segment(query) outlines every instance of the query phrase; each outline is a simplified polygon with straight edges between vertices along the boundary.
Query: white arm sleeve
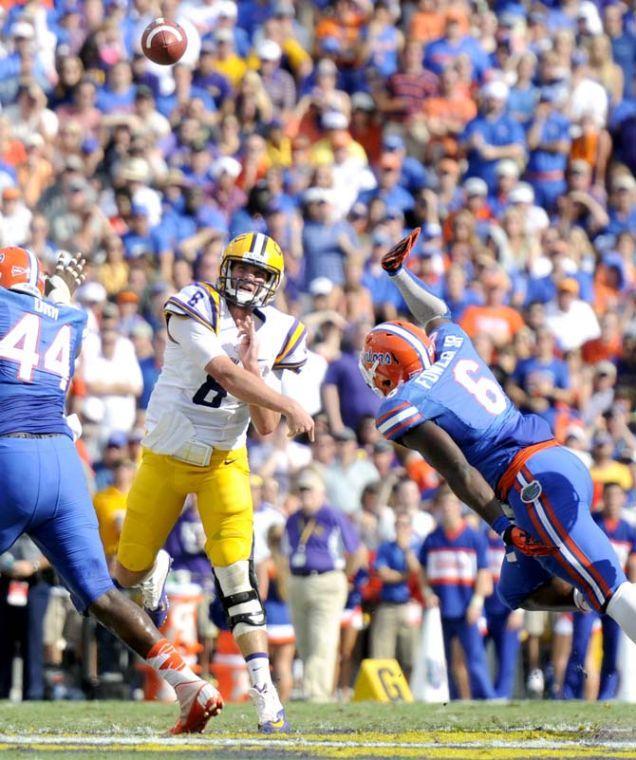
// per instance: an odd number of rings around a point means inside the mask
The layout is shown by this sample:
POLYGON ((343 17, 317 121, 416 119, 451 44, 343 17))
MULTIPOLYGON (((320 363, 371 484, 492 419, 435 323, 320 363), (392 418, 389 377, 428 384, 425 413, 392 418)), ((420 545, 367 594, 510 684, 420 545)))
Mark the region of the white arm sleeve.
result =
POLYGON ((191 318, 172 315, 168 327, 169 337, 178 343, 193 359, 203 369, 214 357, 227 355, 223 349, 217 336, 211 329, 191 318))

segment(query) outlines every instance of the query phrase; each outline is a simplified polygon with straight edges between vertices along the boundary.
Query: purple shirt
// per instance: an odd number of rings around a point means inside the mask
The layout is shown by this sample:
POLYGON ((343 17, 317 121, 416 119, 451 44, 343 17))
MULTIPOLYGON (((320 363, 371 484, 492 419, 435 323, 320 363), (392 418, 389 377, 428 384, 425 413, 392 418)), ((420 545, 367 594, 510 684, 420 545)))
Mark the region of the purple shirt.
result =
POLYGON ((381 401, 366 384, 358 367, 358 356, 351 353, 344 353, 329 365, 323 383, 335 385, 338 389, 340 404, 340 411, 343 423, 347 427, 356 430, 363 417, 368 416, 375 416, 380 406, 381 401))
POLYGON ((169 536, 164 547, 173 559, 173 570, 187 569, 191 574, 192 582, 198 583, 205 588, 212 587, 213 583, 213 577, 210 562, 204 550, 205 542, 205 534, 198 513, 194 507, 189 507, 181 515, 169 536))
POLYGON ((285 548, 290 560, 291 574, 296 575, 307 575, 315 572, 320 573, 343 569, 345 565, 345 554, 353 553, 359 546, 359 537, 353 525, 341 512, 328 506, 323 506, 313 516, 307 516, 300 509, 288 518, 285 528, 285 548))

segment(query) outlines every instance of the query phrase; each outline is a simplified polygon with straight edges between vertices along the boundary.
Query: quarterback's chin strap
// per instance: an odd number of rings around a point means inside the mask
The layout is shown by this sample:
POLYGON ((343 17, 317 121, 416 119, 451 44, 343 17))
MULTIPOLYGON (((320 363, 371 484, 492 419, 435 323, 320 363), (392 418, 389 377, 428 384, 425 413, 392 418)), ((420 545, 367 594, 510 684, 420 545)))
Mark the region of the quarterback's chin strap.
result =
POLYGON ((444 300, 436 296, 409 270, 402 267, 396 273, 389 275, 402 294, 413 317, 425 328, 429 322, 436 318, 451 319, 451 314, 448 306, 444 300))

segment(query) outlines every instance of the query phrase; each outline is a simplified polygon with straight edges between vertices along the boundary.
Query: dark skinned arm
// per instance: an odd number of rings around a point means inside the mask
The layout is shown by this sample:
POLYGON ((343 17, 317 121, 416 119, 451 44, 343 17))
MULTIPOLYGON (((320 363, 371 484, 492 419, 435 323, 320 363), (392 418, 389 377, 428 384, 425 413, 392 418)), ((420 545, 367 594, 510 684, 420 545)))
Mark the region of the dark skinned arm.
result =
POLYGON ((471 466, 453 439, 440 427, 431 421, 427 421, 408 431, 401 439, 400 443, 420 453, 439 473, 446 481, 451 489, 460 500, 472 509, 499 534, 504 542, 528 556, 545 556, 553 553, 555 548, 541 543, 524 530, 514 525, 505 515, 500 501, 478 470, 471 466))
POLYGON ((493 490, 478 471, 469 464, 462 452, 450 436, 440 427, 431 421, 426 421, 406 433, 399 443, 422 454, 429 464, 434 467, 445 480, 457 497, 474 511, 486 522, 491 525, 500 517, 504 516, 501 504, 493 490))

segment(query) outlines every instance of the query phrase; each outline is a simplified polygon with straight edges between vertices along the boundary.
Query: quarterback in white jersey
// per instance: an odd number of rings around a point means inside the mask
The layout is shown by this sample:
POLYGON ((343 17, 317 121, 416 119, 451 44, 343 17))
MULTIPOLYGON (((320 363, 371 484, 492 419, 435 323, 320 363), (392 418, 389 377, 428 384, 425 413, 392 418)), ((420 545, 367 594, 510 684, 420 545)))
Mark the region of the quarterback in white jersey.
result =
POLYGON ((129 495, 126 515, 119 544, 115 576, 123 587, 141 584, 145 607, 159 620, 166 615, 165 581, 171 560, 161 548, 179 516, 187 493, 196 493, 200 515, 206 535, 206 551, 215 571, 217 588, 238 646, 246 659, 261 730, 269 733, 287 729, 284 711, 270 677, 264 614, 256 585, 252 561, 253 513, 245 438, 250 420, 261 433, 272 432, 285 414, 292 435, 306 432, 313 437, 313 421, 295 401, 280 394, 282 371, 298 371, 306 360, 305 329, 297 320, 270 305, 283 275, 283 255, 276 241, 260 233, 248 233, 234 238, 223 251, 217 283, 197 282, 184 288, 165 304, 168 339, 163 369, 151 396, 147 414, 147 434, 143 442, 142 461, 129 495))

